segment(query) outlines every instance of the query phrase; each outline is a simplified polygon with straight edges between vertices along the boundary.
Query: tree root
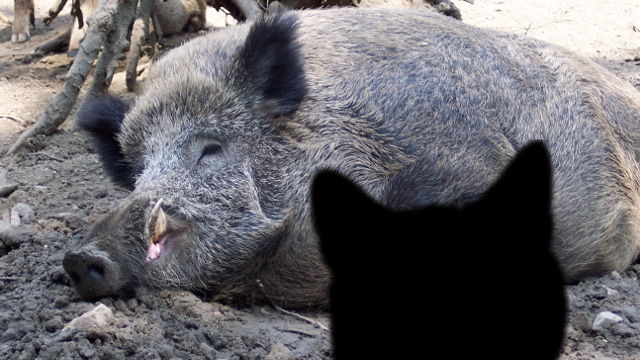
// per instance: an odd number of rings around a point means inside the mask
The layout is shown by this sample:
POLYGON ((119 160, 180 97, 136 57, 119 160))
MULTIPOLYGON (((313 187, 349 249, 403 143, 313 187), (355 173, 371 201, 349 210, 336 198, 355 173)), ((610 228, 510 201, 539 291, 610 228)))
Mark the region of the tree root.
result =
MULTIPOLYGON (((100 0, 94 12, 87 21, 89 25, 86 37, 82 43, 79 51, 66 77, 65 84, 52 100, 36 123, 22 134, 9 150, 6 155, 14 154, 23 147, 27 139, 38 134, 52 134, 65 121, 75 103, 79 92, 91 69, 94 62, 107 38, 114 30, 116 12, 134 8, 125 4, 131 4, 134 0, 126 0, 121 2, 117 0, 100 0)), ((107 56, 101 56, 97 68, 108 67, 104 62, 112 60, 107 56)), ((94 78, 94 82, 106 80, 94 78)), ((102 90, 108 86, 99 86, 102 90)))
POLYGON ((126 67, 126 83, 128 91, 134 91, 136 86, 136 80, 137 76, 136 72, 138 61, 141 51, 141 47, 149 34, 149 22, 152 16, 153 0, 139 0, 138 7, 136 13, 136 18, 133 26, 131 38, 131 45, 126 67))
POLYGON ((43 19, 43 23, 48 26, 49 26, 52 21, 56 18, 65 5, 67 1, 68 0, 57 0, 48 11, 48 15, 44 18, 43 19))

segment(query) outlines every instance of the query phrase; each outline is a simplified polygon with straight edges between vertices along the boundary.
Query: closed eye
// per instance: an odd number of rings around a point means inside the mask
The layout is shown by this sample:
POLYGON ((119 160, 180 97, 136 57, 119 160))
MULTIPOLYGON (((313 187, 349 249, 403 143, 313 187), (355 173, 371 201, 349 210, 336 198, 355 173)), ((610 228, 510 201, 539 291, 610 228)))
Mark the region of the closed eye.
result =
POLYGON ((218 155, 222 154, 222 146, 219 144, 207 144, 202 151, 202 153, 200 159, 204 157, 218 155))
POLYGON ((227 149, 226 144, 220 141, 213 139, 199 139, 196 146, 194 150, 195 154, 194 158, 197 159, 196 164, 202 165, 206 165, 207 168, 212 169, 212 167, 217 167, 221 165, 227 153, 227 149))

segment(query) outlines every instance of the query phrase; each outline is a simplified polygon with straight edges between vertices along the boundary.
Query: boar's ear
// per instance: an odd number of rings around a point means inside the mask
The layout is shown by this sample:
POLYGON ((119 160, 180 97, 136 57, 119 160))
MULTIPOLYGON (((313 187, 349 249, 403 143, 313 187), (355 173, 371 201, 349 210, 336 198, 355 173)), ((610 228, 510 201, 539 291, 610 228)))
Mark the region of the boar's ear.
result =
POLYGON ((104 96, 94 99, 90 99, 83 104, 78 111, 76 117, 76 126, 80 129, 88 133, 96 151, 108 175, 113 182, 130 190, 134 189, 134 172, 130 164, 125 161, 120 147, 117 138, 122 122, 129 107, 129 105, 120 99, 110 96, 104 96))
POLYGON ((251 27, 245 42, 236 55, 229 73, 230 81, 252 106, 257 111, 271 117, 286 115, 296 110, 306 93, 306 86, 302 61, 296 37, 297 24, 295 14, 287 12, 269 16, 265 16, 256 21, 251 27))

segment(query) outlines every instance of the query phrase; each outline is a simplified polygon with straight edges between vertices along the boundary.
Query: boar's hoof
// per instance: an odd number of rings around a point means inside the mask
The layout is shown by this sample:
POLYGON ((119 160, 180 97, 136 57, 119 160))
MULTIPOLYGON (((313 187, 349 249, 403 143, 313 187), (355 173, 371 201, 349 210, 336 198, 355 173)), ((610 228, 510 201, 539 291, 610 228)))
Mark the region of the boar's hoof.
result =
POLYGON ((70 251, 66 254, 63 260, 63 267, 70 277, 73 286, 79 295, 84 299, 93 300, 108 296, 119 294, 123 284, 119 267, 104 253, 100 251, 84 248, 79 250, 70 251))

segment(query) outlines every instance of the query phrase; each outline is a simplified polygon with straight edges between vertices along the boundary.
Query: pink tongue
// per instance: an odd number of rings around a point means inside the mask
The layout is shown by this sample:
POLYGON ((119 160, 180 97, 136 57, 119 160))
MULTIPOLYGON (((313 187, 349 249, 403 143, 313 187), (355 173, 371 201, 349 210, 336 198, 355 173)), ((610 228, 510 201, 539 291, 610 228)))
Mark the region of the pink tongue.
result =
POLYGON ((153 243, 149 246, 147 255, 145 261, 145 262, 149 262, 156 259, 160 256, 161 249, 162 247, 159 241, 158 243, 153 243))

